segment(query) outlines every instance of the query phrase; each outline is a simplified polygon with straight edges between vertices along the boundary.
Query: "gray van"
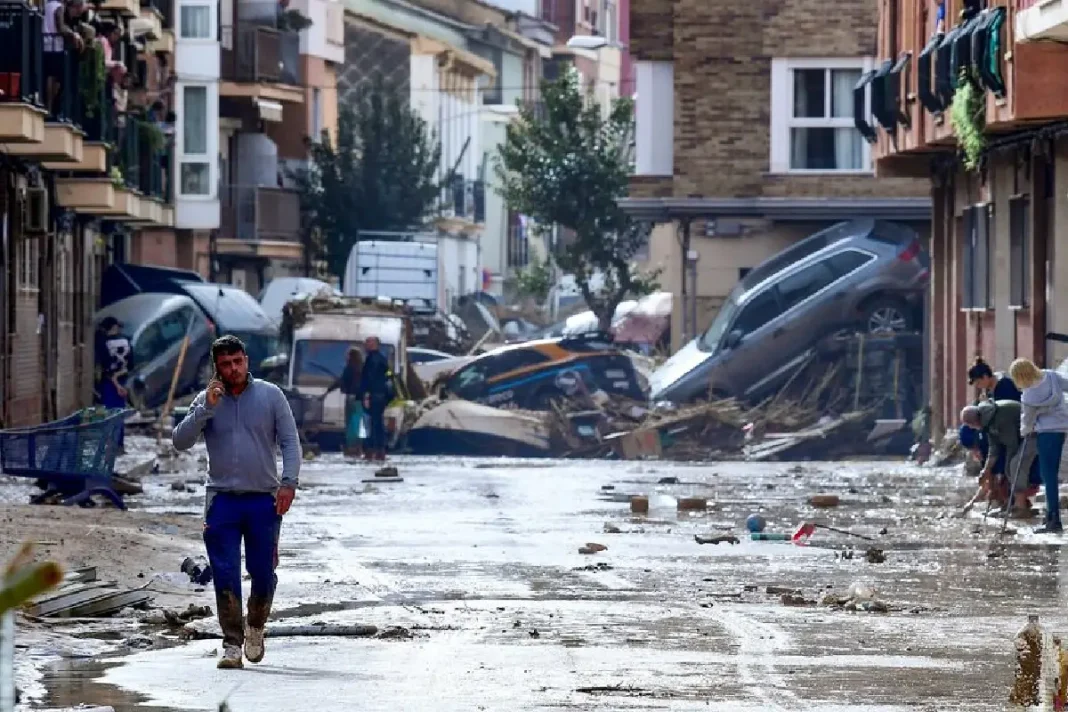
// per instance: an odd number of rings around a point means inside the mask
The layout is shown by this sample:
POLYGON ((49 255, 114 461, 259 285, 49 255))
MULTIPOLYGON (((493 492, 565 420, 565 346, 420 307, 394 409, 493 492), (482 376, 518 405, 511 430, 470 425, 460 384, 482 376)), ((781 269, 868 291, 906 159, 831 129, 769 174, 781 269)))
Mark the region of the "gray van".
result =
POLYGON ((875 333, 912 331, 922 328, 923 300, 929 280, 929 259, 914 231, 907 227, 886 221, 855 220, 835 225, 813 235, 769 259, 751 271, 732 290, 708 329, 680 350, 650 376, 650 400, 683 403, 709 397, 734 397, 751 402, 778 390, 808 358, 821 340, 844 329, 875 333))

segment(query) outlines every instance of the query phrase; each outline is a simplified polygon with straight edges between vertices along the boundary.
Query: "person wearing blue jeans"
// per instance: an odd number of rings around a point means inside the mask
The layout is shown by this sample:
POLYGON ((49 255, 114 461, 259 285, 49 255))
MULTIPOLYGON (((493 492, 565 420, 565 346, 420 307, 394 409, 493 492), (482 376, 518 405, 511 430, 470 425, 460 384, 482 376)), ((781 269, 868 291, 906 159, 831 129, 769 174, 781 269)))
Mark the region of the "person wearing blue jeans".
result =
POLYGON ((253 664, 263 660, 265 630, 277 582, 278 545, 282 518, 288 511, 295 496, 302 454, 293 414, 282 391, 276 385, 252 377, 248 372, 248 360, 243 343, 231 335, 215 340, 211 351, 216 373, 205 391, 196 397, 185 418, 173 429, 172 442, 177 451, 191 449, 202 432, 208 449, 209 467, 205 508, 204 541, 213 574, 218 618, 223 634, 223 654, 218 663, 219 668, 243 668, 242 653, 253 664), (242 615, 241 544, 245 546, 245 567, 251 578, 247 620, 242 615), (282 474, 279 478, 275 458, 276 445, 282 450, 282 474))
POLYGON ((1022 410, 1020 430, 1022 436, 1035 435, 1038 462, 1046 497, 1046 517, 1044 526, 1035 531, 1041 533, 1059 533, 1063 531, 1059 502, 1059 467, 1068 428, 1068 403, 1065 399, 1065 392, 1068 388, 1068 379, 1054 370, 1040 369, 1030 360, 1021 358, 1013 362, 1009 370, 1009 375, 1022 392, 1021 400, 1022 410))

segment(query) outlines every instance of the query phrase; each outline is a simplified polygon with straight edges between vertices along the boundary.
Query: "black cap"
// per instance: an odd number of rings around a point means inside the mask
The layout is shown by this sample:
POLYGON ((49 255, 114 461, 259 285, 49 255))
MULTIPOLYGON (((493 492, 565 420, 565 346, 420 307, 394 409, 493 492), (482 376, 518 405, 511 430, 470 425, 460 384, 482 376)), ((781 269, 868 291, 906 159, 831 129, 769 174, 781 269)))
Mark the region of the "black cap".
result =
POLYGON ((116 318, 112 316, 108 316, 101 321, 100 328, 105 331, 109 330, 116 326, 121 328, 124 324, 116 318))

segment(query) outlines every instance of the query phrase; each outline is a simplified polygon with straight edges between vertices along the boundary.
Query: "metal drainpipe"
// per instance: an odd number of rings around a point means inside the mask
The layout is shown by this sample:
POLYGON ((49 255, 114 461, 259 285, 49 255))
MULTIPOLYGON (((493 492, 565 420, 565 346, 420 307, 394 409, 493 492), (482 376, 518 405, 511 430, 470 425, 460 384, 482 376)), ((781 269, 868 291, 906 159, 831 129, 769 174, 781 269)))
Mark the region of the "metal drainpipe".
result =
POLYGON ((692 286, 688 284, 687 274, 688 270, 688 259, 691 241, 690 220, 685 218, 681 223, 682 234, 681 241, 680 276, 681 317, 680 321, 681 329, 679 345, 685 345, 690 340, 689 313, 690 290, 692 286))

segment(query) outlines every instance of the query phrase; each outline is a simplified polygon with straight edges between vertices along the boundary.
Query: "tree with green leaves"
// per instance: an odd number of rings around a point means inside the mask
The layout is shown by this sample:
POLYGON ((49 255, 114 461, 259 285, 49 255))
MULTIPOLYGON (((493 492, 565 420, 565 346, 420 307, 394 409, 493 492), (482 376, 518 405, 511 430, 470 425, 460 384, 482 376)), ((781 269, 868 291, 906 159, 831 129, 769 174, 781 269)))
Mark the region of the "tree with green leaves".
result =
POLYGON ((597 315, 600 329, 608 330, 617 305, 628 297, 646 294, 657 288, 656 275, 642 275, 634 265, 634 257, 647 241, 647 231, 622 210, 617 201, 627 194, 631 170, 630 145, 633 123, 633 103, 625 98, 615 100, 606 118, 593 97, 582 91, 576 71, 570 71, 554 81, 542 83, 542 105, 521 105, 519 115, 508 127, 505 143, 501 146, 496 166, 501 192, 510 209, 530 217, 542 231, 558 225, 571 231, 574 236, 558 248, 554 257, 559 269, 572 274, 588 306, 597 315), (591 278, 599 272, 604 284, 598 290, 591 289, 591 278))
POLYGON ((436 180, 440 158, 440 146, 422 118, 410 108, 407 96, 393 87, 377 82, 359 93, 355 102, 340 107, 335 140, 325 130, 318 142, 310 142, 310 167, 294 174, 308 228, 304 250, 326 261, 330 273, 342 277, 351 250, 361 231, 403 231, 422 226, 439 200, 439 187, 436 180))

